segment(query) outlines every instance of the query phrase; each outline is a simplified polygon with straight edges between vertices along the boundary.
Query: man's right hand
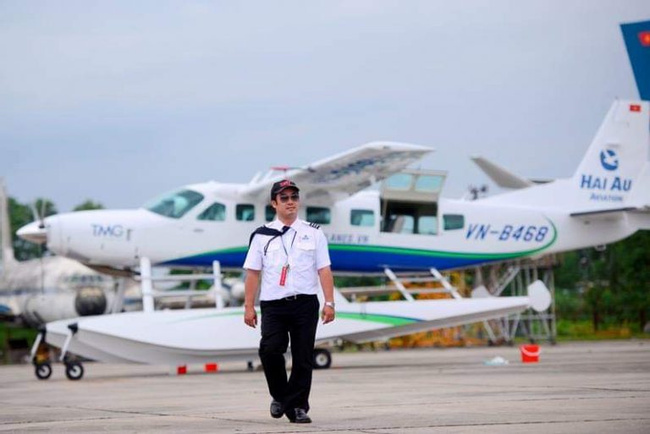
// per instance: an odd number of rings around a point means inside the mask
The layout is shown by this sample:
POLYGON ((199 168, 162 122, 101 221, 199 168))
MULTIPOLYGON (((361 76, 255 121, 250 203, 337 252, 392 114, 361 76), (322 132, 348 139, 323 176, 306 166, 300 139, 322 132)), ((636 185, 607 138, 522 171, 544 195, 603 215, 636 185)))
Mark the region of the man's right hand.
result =
POLYGON ((249 326, 253 328, 255 328, 257 324, 257 314, 254 307, 245 306, 244 318, 244 322, 249 326))

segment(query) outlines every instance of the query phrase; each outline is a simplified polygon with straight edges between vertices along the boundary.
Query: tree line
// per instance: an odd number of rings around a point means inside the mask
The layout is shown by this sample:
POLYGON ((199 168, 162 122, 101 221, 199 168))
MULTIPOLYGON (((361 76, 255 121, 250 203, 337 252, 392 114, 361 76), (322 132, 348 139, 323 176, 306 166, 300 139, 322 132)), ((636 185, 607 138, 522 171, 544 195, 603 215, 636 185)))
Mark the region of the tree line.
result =
POLYGON ((556 312, 559 319, 580 320, 591 319, 594 331, 599 331, 610 325, 617 326, 632 326, 642 332, 650 317, 650 231, 640 231, 629 238, 608 246, 604 249, 587 249, 564 253, 562 264, 555 272, 556 292, 556 312))
MULTIPOLYGON (((27 203, 21 203, 13 197, 8 197, 8 207, 13 250, 15 258, 20 261, 38 258, 45 254, 46 250, 45 246, 35 244, 17 237, 16 232, 20 227, 30 223, 58 213, 57 207, 51 200, 43 198, 37 199, 33 204, 27 203)), ((88 199, 73 208, 73 211, 100 209, 104 208, 102 204, 88 199)))

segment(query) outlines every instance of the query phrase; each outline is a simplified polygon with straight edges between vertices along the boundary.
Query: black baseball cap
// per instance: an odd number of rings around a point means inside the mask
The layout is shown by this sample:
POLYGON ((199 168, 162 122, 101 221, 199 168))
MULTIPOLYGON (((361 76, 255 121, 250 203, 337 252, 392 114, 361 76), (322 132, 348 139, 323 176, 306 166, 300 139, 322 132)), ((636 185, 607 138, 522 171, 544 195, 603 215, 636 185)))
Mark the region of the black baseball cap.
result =
POLYGON ((274 183, 271 189, 271 200, 274 200, 277 194, 281 193, 283 191, 288 188, 292 188, 296 190, 297 191, 299 191, 299 189, 293 181, 284 179, 275 183, 274 183))

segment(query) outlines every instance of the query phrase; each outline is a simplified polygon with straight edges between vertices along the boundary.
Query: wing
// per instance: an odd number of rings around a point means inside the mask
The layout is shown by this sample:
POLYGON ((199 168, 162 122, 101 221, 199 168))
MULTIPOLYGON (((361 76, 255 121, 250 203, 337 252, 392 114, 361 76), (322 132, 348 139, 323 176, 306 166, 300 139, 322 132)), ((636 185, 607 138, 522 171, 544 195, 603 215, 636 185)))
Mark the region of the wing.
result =
POLYGON ((352 195, 375 183, 380 181, 403 169, 432 151, 432 148, 418 145, 392 142, 372 142, 314 163, 304 168, 291 170, 284 174, 253 181, 241 190, 241 194, 255 197, 269 194, 271 185, 279 179, 287 178, 293 180, 299 186, 303 199, 316 199, 326 202, 333 202, 339 197, 352 195))

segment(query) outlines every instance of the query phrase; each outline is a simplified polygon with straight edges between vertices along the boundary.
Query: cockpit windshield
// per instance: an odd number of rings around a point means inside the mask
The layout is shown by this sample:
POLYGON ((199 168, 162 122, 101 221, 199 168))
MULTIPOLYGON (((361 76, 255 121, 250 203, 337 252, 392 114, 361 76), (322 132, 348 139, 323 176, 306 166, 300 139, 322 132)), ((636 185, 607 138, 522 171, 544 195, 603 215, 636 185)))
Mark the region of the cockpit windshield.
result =
POLYGON ((168 193, 151 201, 144 205, 144 208, 155 213, 168 217, 177 219, 181 217, 203 200, 204 196, 201 194, 195 191, 184 189, 168 193))

